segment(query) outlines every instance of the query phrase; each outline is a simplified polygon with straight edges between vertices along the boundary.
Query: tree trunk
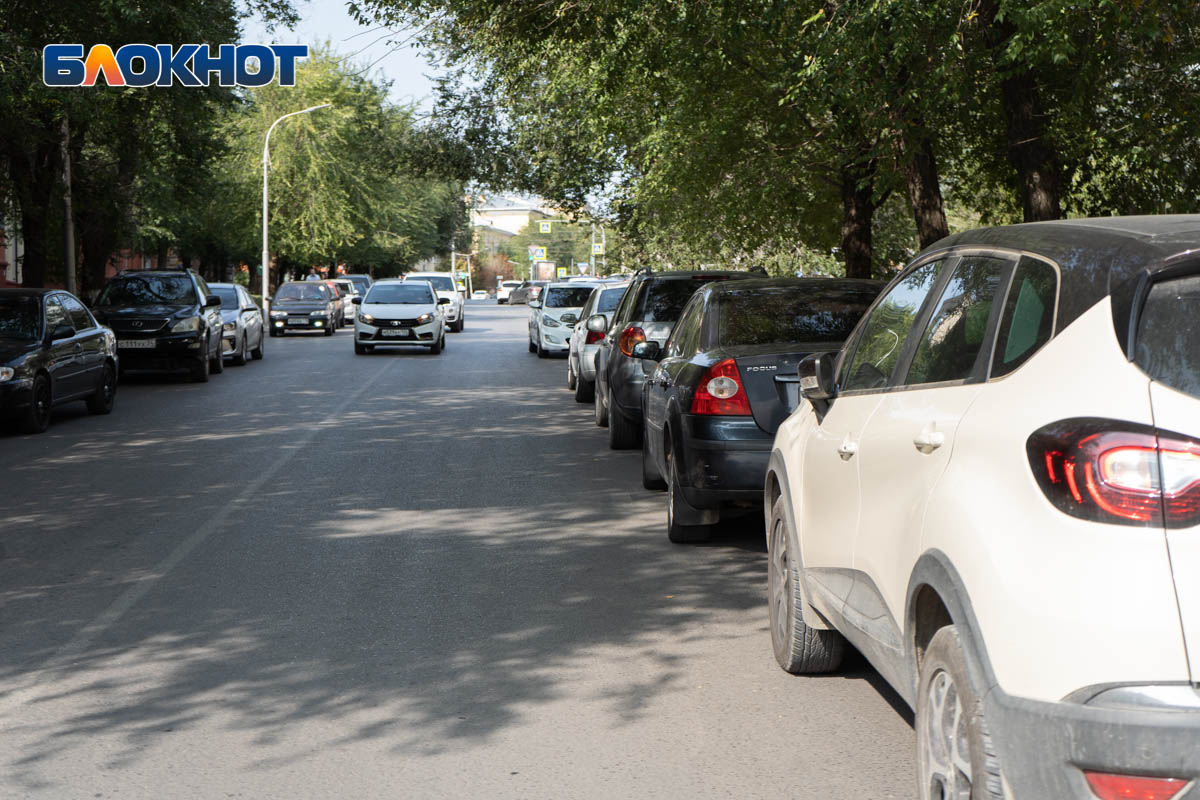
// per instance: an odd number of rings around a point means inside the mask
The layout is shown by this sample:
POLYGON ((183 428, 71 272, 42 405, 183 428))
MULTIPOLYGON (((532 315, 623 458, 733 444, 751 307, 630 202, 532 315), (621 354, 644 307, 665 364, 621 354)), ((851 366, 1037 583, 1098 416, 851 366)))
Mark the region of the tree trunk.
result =
POLYGON ((949 235, 949 231, 942 198, 939 175, 932 142, 927 136, 923 136, 918 142, 905 148, 905 172, 910 203, 918 235, 920 248, 924 249, 941 239, 949 235))
POLYGON ((1002 86, 1003 105, 1006 122, 1007 159, 1017 172, 1025 222, 1062 218, 1059 194, 1059 173, 1057 153, 1046 137, 1045 112, 1041 105, 1033 72, 1025 71, 1004 79, 1002 86))
POLYGON ((24 248, 22 263, 23 284, 28 287, 43 288, 49 276, 50 246, 50 222, 58 216, 53 211, 55 190, 59 184, 59 143, 57 137, 44 139, 31 151, 15 153, 9 160, 12 180, 21 220, 20 232, 24 248))
POLYGON ((872 274, 872 224, 875 207, 874 192, 874 178, 877 169, 875 159, 866 161, 850 163, 843 166, 840 175, 843 205, 842 244, 846 268, 846 278, 870 278, 872 274))

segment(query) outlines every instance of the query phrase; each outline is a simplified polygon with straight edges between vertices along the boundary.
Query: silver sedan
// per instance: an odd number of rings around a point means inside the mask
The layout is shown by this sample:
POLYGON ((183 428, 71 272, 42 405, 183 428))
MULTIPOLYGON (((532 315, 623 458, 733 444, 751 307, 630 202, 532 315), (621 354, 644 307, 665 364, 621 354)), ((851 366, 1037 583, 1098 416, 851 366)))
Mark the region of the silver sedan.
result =
POLYGON ((249 358, 260 360, 264 353, 265 330, 261 308, 256 305, 246 289, 238 284, 226 283, 209 283, 208 286, 212 293, 221 299, 222 333, 222 355, 231 358, 234 365, 244 365, 249 358))

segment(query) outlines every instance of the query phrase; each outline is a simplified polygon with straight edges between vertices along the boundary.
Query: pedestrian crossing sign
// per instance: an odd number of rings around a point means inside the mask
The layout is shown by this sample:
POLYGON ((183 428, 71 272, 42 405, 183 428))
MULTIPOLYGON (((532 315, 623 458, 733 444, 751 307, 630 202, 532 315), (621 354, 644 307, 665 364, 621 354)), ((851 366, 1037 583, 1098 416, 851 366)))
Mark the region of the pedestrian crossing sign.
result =
POLYGON ((539 223, 539 227, 540 233, 547 234, 551 232, 552 223, 548 221, 544 221, 539 223))

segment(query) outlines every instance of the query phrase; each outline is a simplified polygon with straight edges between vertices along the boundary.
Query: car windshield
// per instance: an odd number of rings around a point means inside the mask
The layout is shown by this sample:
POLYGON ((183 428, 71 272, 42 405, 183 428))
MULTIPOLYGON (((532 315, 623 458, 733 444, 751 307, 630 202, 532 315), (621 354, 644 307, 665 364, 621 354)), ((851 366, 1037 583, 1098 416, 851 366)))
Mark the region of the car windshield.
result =
POLYGON ((368 304, 419 304, 428 305, 434 303, 435 299, 429 286, 414 280, 412 282, 401 284, 375 284, 369 291, 364 300, 368 304))
POLYGON ((877 287, 832 285, 827 287, 800 286, 792 287, 757 287, 724 292, 717 301, 719 338, 722 346, 814 342, 840 342, 846 339, 879 292, 877 287))
POLYGON ((507 281, 502 283, 502 287, 511 289, 521 286, 521 283, 516 281, 507 281))
POLYGON ((37 296, 24 295, 6 296, 0 295, 0 338, 33 341, 37 339, 41 329, 41 298, 37 296))
POLYGON ((240 302, 235 289, 231 287, 215 287, 210 285, 210 292, 221 299, 221 308, 224 310, 236 310, 240 308, 240 302))
POLYGON ((274 302, 278 303, 297 302, 321 302, 328 299, 328 289, 322 285, 312 282, 296 282, 284 284, 277 291, 274 302))
POLYGON ((1155 284, 1147 296, 1141 317, 1137 336, 1136 363, 1154 379, 1182 392, 1200 398, 1200 276, 1194 275, 1155 284))
POLYGON ((415 276, 409 276, 406 280, 421 281, 426 281, 433 285, 437 291, 456 291, 456 287, 452 278, 447 275, 417 275, 415 276))
POLYGON ((587 301, 594 287, 585 286, 577 287, 552 287, 546 290, 544 297, 544 306, 548 308, 575 308, 582 307, 587 301))
POLYGON ((116 277, 104 287, 97 300, 97 305, 108 306, 137 306, 167 304, 192 304, 196 302, 196 293, 191 280, 184 276, 156 275, 116 277))
POLYGON ((597 302, 595 313, 610 313, 616 309, 625 292, 626 287, 620 287, 611 289, 603 289, 597 302))

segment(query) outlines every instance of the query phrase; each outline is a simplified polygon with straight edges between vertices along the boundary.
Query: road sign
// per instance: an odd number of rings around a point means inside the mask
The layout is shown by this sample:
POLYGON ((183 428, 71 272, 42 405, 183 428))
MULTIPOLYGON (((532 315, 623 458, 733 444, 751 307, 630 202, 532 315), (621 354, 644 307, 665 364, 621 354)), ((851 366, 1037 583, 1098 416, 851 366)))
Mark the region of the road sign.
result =
POLYGON ((592 248, 592 253, 595 255, 604 255, 604 243, 593 243, 592 248))
POLYGON ((528 248, 529 260, 536 261, 546 260, 546 247, 542 246, 530 245, 528 248))
POLYGON ((540 233, 546 234, 551 233, 551 229, 552 223, 548 221, 543 221, 539 223, 539 229, 540 233))
POLYGON ((562 278, 567 277, 568 273, 568 267, 556 267, 556 276, 562 278))

